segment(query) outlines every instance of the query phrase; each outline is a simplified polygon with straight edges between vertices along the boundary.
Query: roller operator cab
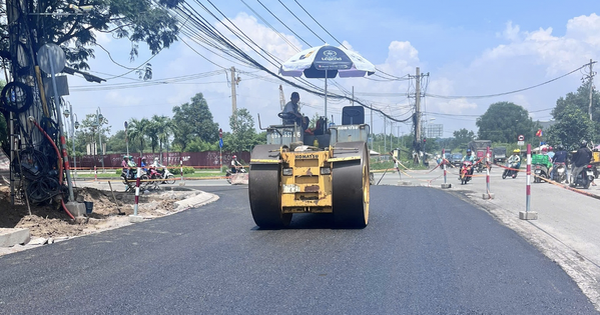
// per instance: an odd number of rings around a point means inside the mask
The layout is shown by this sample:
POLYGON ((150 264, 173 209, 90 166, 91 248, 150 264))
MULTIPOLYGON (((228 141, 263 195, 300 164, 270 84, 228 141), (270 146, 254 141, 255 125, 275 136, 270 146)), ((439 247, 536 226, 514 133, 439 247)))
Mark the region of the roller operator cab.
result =
POLYGON ((275 125, 267 128, 267 145, 256 145, 251 154, 249 178, 249 197, 251 210, 254 221, 259 227, 273 229, 286 227, 290 223, 293 213, 332 213, 336 226, 348 228, 363 228, 368 224, 369 212, 369 151, 366 144, 370 133, 370 127, 364 123, 364 114, 344 119, 344 112, 363 112, 363 107, 344 107, 342 122, 347 124, 327 127, 326 122, 311 134, 307 134, 296 125, 275 125))

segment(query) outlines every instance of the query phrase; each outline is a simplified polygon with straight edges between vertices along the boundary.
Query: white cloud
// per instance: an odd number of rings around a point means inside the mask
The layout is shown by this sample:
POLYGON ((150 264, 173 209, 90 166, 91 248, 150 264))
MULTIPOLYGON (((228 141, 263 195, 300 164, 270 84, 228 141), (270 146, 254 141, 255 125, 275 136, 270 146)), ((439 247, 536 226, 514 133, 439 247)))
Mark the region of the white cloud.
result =
POLYGON ((513 27, 512 22, 513 21, 507 21, 506 26, 505 30, 501 33, 496 35, 498 36, 511 41, 515 41, 519 40, 520 27, 517 25, 513 27))

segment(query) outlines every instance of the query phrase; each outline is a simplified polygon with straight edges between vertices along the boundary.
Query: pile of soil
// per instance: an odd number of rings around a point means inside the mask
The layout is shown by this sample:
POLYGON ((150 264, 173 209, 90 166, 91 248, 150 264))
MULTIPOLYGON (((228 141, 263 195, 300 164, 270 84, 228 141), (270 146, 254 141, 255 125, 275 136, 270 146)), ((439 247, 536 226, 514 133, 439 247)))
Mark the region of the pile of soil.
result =
MULTIPOLYGON (((130 224, 129 217, 134 211, 134 194, 114 191, 114 198, 111 192, 88 187, 82 187, 74 188, 75 200, 93 201, 93 210, 91 214, 71 220, 60 204, 27 205, 25 200, 15 199, 15 204, 11 206, 10 189, 7 185, 1 185, 0 190, 0 228, 28 228, 32 239, 38 238, 51 239, 62 239, 89 234, 130 224)), ((168 191, 154 190, 139 197, 138 214, 143 217, 158 217, 173 213, 176 209, 175 202, 193 196, 197 192, 187 191, 168 191)))

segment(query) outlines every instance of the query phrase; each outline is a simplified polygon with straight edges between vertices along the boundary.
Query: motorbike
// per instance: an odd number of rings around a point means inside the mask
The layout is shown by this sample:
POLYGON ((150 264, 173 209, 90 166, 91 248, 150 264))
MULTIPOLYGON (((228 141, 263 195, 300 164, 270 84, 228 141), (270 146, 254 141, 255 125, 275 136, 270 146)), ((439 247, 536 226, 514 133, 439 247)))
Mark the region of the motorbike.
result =
POLYGON ((554 171, 552 180, 557 181, 555 182, 561 183, 565 182, 567 180, 566 171, 566 165, 563 163, 557 163, 554 171))
POLYGON ((469 161, 463 161, 462 164, 460 172, 460 176, 461 184, 467 184, 467 182, 471 180, 473 172, 473 162, 469 161))
MULTIPOLYGON (((236 174, 231 172, 231 169, 227 169, 226 173, 226 177, 229 184, 231 184, 231 178, 232 174, 236 174)), ((242 167, 241 168, 240 167, 236 173, 247 173, 246 169, 242 167)))
POLYGON ((175 182, 175 178, 173 174, 165 167, 160 168, 160 169, 153 167, 152 166, 149 170, 149 178, 152 179, 162 179, 162 184, 174 184, 175 182))
POLYGON ((576 175, 573 181, 570 185, 570 186, 576 188, 574 187, 580 186, 584 188, 585 189, 589 189, 590 184, 591 184, 595 177, 594 176, 592 168, 592 165, 587 165, 583 170, 576 175))
POLYGON ((534 181, 535 183, 539 183, 543 181, 541 178, 549 178, 548 167, 545 165, 539 164, 535 164, 534 167, 534 181))
POLYGON ((502 175, 502 179, 504 179, 507 177, 512 177, 513 179, 517 177, 519 166, 520 168, 520 164, 516 163, 509 163, 504 171, 502 175))
POLYGON ((478 173, 484 172, 483 171, 485 168, 484 163, 481 161, 480 161, 476 164, 476 168, 475 168, 478 173))

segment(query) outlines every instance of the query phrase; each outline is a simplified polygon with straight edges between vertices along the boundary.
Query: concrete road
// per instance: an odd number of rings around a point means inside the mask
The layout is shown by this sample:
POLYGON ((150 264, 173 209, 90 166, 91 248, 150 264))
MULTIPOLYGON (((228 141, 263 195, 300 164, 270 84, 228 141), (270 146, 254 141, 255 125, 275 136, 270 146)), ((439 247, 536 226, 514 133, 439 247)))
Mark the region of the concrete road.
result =
POLYGON ((332 228, 330 215, 295 215, 289 230, 261 230, 256 227, 250 215, 246 186, 207 186, 202 189, 222 197, 216 202, 200 208, 110 231, 74 239, 28 251, 0 257, 0 314, 64 314, 68 313, 139 314, 509 314, 596 314, 594 307, 573 281, 560 267, 513 231, 505 227, 486 212, 444 190, 419 187, 373 186, 371 192, 371 221, 367 228, 360 230, 340 230, 332 228))

